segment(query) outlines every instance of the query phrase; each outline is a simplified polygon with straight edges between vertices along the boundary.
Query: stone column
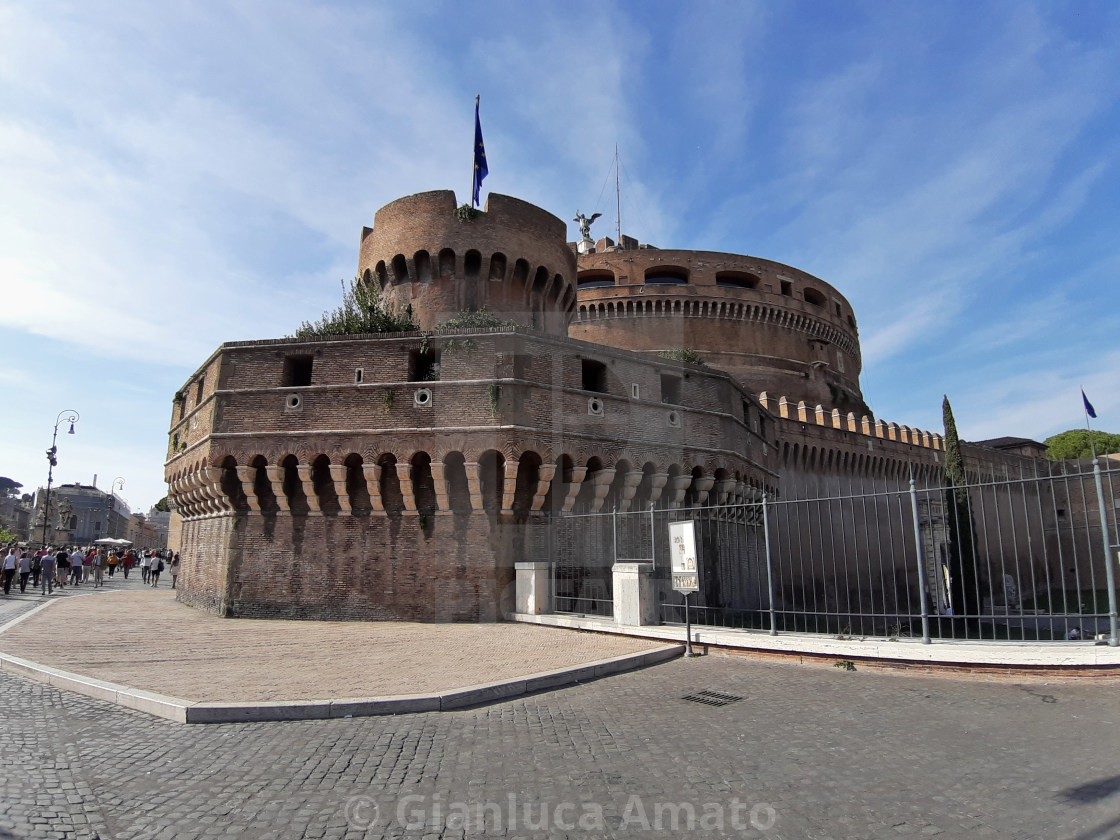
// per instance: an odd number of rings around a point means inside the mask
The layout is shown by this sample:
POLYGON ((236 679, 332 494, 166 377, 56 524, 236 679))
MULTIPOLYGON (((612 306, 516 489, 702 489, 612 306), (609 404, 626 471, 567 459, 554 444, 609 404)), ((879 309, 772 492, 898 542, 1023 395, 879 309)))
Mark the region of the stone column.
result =
POLYGON ((402 494, 405 509, 405 513, 415 514, 417 511, 415 493, 411 476, 411 464, 398 462, 396 465, 398 478, 402 494))
POLYGON ((609 491, 617 470, 613 468, 604 468, 595 473, 593 477, 594 495, 591 506, 591 512, 599 512, 609 491))
POLYGON ((538 483, 532 503, 531 510, 536 511, 541 510, 549 488, 556 471, 556 464, 541 464, 539 468, 539 474, 538 483))
POLYGON ((691 474, 684 474, 671 477, 669 484, 669 490, 670 494, 668 498, 669 507, 675 509, 680 507, 687 491, 693 480, 691 474))
POLYGON ((473 510, 478 511, 483 510, 481 481, 479 471, 481 466, 476 462, 468 462, 464 464, 470 496, 471 505, 473 510))
POLYGON ((652 562, 632 562, 620 563, 616 562, 612 568, 614 615, 617 624, 637 626, 658 624, 656 593, 652 576, 653 568, 652 562))
POLYGON ((433 460, 430 465, 436 499, 436 506, 437 510, 449 510, 450 506, 449 500, 450 494, 450 486, 446 478, 446 472, 443 462, 433 460))
POLYGON ((587 468, 584 466, 580 467, 573 467, 572 474, 572 480, 568 488, 562 507, 562 512, 570 512, 580 491, 582 483, 586 475, 587 468))
POLYGON ((347 485, 347 467, 344 465, 331 464, 329 468, 332 480, 342 512, 351 512, 352 508, 347 485))
POLYGON ((309 514, 313 515, 321 513, 320 500, 315 490, 314 483, 312 479, 312 469, 311 465, 302 463, 297 466, 297 470, 309 508, 309 514))
POLYGON ((378 512, 385 512, 380 490, 380 482, 381 466, 375 463, 371 464, 363 463, 362 469, 368 492, 370 497, 372 510, 378 512))
POLYGON ((537 615, 551 613, 551 605, 549 601, 549 563, 545 561, 523 561, 515 562, 516 586, 516 612, 520 614, 537 615))
POLYGON ((290 511, 290 505, 289 500, 284 490, 284 468, 280 466, 265 466, 266 475, 272 486, 273 492, 280 510, 286 512, 290 511))
POLYGON ((504 475, 502 505, 501 507, 502 511, 511 511, 513 506, 516 490, 516 482, 519 463, 517 460, 507 459, 504 463, 504 475))
POLYGON ((624 476, 624 483, 620 491, 620 498, 618 508, 619 513, 629 510, 631 502, 641 481, 644 476, 644 472, 640 470, 626 472, 624 476))
POLYGON ((247 467, 237 466, 236 471, 251 510, 255 512, 261 512, 260 501, 256 494, 255 485, 256 469, 251 467, 247 467))

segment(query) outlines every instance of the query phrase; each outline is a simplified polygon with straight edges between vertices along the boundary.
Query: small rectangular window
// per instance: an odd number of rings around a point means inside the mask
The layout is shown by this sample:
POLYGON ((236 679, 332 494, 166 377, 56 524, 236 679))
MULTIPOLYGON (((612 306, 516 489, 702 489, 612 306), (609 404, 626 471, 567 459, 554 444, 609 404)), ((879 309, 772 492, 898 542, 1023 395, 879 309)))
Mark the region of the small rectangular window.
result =
POLYGON ((781 294, 784 296, 792 296, 792 281, 781 281, 781 294))
POLYGON ((360 384, 363 382, 364 372, 363 368, 357 368, 355 371, 355 379, 354 377, 355 384, 360 384))
POLYGON ((590 359, 581 359, 582 373, 582 390, 600 393, 607 393, 607 387, 606 364, 590 359))
POLYGON ((661 386, 661 403, 681 405, 681 377, 670 374, 660 374, 661 386))
POLYGON ((635 382, 632 386, 632 399, 640 399, 640 385, 635 382))
POLYGON ((284 361, 284 366, 282 387, 303 387, 311 385, 313 362, 313 356, 287 356, 284 361))
POLYGON ((417 382, 438 381, 440 377, 440 351, 433 349, 410 351, 409 360, 409 382, 417 382))
POLYGON ((204 377, 198 381, 197 386, 195 397, 195 406, 199 405, 202 401, 204 389, 205 381, 205 377, 204 377))

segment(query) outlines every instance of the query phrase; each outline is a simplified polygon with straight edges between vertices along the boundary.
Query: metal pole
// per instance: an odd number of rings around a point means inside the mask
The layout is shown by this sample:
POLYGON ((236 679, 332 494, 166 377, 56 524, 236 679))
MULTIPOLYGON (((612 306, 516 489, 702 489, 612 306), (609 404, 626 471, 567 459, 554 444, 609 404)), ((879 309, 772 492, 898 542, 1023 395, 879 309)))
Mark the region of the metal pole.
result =
POLYGON ((1108 641, 1109 646, 1115 647, 1120 645, 1120 638, 1117 626, 1118 618, 1115 580, 1106 512, 1099 459, 1094 456, 1094 477, 1098 501, 1098 506, 1101 523, 1101 531, 1109 601, 1110 637, 1108 641))
POLYGON ((913 519, 915 544, 919 586, 921 616, 922 622, 922 644, 931 644, 929 624, 927 585, 921 540, 920 521, 916 485, 913 476, 909 479, 911 504, 913 519))
POLYGON ((764 492, 762 498, 762 510, 764 530, 764 537, 769 597, 770 627, 770 636, 777 636, 775 597, 772 564, 770 549, 770 539, 767 510, 767 504, 768 494, 764 492))
POLYGON ((685 657, 693 657, 696 655, 693 651, 691 637, 691 627, 689 603, 689 597, 691 593, 686 591, 684 595, 686 626, 686 648, 685 657))
POLYGON ((53 468, 57 462, 56 456, 57 452, 57 434, 59 425, 64 421, 65 414, 65 421, 71 424, 69 434, 74 434, 74 425, 80 418, 78 411, 67 409, 62 411, 57 415, 52 434, 52 447, 45 453, 49 463, 47 487, 44 508, 44 519, 42 533, 42 548, 46 550, 49 518, 49 505, 53 475, 53 468))

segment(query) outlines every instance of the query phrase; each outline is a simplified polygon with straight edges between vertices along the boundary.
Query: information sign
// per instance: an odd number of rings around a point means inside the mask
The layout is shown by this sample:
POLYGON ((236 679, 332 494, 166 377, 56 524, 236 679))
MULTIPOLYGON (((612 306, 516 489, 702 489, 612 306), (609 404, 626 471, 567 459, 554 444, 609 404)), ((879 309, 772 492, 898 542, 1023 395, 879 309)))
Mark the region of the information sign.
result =
POLYGON ((695 523, 691 521, 669 523, 670 543, 670 560, 673 589, 680 592, 693 592, 699 590, 698 569, 695 535, 695 523))

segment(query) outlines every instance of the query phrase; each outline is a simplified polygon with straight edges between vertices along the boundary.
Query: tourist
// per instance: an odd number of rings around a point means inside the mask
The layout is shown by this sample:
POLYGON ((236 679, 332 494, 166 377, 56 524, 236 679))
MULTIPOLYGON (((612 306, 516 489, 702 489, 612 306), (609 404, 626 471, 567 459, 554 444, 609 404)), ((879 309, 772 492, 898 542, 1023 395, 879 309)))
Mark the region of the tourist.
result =
MULTIPOLYGON (((57 561, 56 555, 51 555, 49 552, 42 555, 41 560, 41 593, 44 595, 53 595, 57 561)), ((65 550, 59 550, 57 557, 67 558, 65 550)))
POLYGON ((69 556, 64 556, 66 551, 60 551, 58 560, 56 566, 56 582, 59 589, 63 589, 71 574, 71 565, 72 561, 69 556))
POLYGON ((150 574, 151 584, 153 588, 158 587, 158 581, 160 573, 164 570, 164 563, 162 557, 155 556, 151 559, 150 574))
POLYGON ((126 580, 128 579, 129 572, 135 561, 135 557, 131 549, 126 552, 122 562, 123 575, 126 580))
POLYGON ((8 552, 4 559, 3 572, 3 591, 4 595, 9 595, 13 579, 16 573, 19 560, 17 553, 18 549, 13 547, 8 549, 8 552))
POLYGON ((97 555, 99 549, 91 548, 85 555, 82 562, 83 568, 83 579, 87 581, 91 579, 94 559, 97 555))
POLYGON ((31 566, 32 588, 38 588, 40 580, 42 560, 46 553, 45 549, 33 553, 31 557, 31 566))
POLYGON ((115 551, 110 551, 108 559, 108 574, 109 578, 113 578, 116 568, 120 561, 115 551))
POLYGON ((94 584, 95 588, 103 585, 103 576, 106 563, 106 559, 104 555, 104 549, 100 549, 93 557, 92 562, 92 566, 94 577, 94 584))
POLYGON ((72 580, 76 585, 80 583, 84 577, 83 565, 85 561, 85 552, 81 550, 79 546, 74 546, 73 550, 68 556, 72 580))
POLYGON ((175 553, 170 564, 170 572, 172 580, 172 588, 177 589, 177 578, 179 574, 180 562, 180 558, 178 553, 175 553))
POLYGON ((21 556, 19 556, 18 574, 19 574, 20 593, 25 595, 28 580, 31 575, 31 556, 30 552, 21 552, 21 556))
POLYGON ((150 582, 151 551, 149 550, 144 552, 141 558, 140 563, 142 578, 142 582, 146 584, 150 582))

